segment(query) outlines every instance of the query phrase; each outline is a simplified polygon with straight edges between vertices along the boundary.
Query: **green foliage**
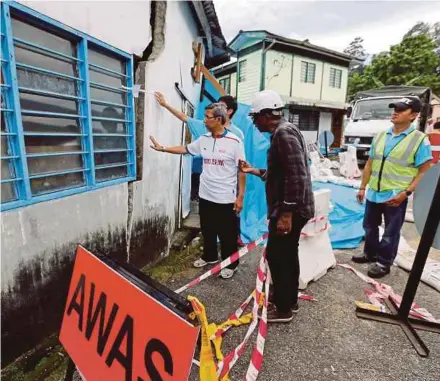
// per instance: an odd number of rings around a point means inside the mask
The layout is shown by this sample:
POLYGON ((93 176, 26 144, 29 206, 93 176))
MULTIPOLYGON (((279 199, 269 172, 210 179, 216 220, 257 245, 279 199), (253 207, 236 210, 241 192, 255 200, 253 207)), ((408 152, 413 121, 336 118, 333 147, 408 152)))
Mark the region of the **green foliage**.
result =
POLYGON ((381 87, 385 85, 409 85, 430 87, 435 92, 440 92, 440 75, 438 71, 440 67, 440 57, 435 53, 436 45, 435 41, 429 36, 425 34, 415 34, 404 38, 400 44, 392 46, 389 52, 383 52, 375 56, 370 65, 366 66, 362 74, 357 73, 353 73, 349 79, 348 91, 348 95, 350 99, 359 91, 381 87))

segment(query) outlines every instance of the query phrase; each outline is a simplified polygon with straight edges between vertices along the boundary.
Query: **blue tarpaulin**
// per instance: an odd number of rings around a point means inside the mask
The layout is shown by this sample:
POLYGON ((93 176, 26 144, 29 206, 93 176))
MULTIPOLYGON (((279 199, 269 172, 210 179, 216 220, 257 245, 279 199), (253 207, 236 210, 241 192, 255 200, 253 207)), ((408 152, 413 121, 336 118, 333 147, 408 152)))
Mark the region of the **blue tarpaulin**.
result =
MULTIPOLYGON (((329 217, 332 228, 330 235, 333 248, 338 249, 356 248, 364 237, 364 231, 362 227, 362 222, 364 211, 364 205, 360 205, 356 199, 356 190, 349 187, 327 183, 314 183, 314 189, 332 189, 331 197, 334 208, 329 217)), ((243 210, 241 214, 241 233, 243 242, 247 243, 255 240, 267 232, 265 188, 264 182, 255 176, 247 175, 246 190, 243 210)), ((232 120, 235 125, 243 131, 245 138, 244 143, 245 147, 246 159, 251 165, 257 168, 267 168, 267 150, 270 144, 269 135, 260 133, 256 128, 248 116, 250 105, 240 104, 238 109, 232 120)), ((211 101, 206 98, 198 106, 196 117, 201 120, 204 116, 204 109, 211 101)), ((206 89, 216 100, 220 96, 209 81, 206 81, 206 89)), ((194 135, 194 139, 205 133, 206 129, 201 122, 199 130, 194 135)))
POLYGON ((331 243, 334 249, 342 249, 357 248, 364 236, 364 231, 362 224, 365 208, 365 204, 359 204, 356 198, 357 189, 350 187, 328 183, 313 182, 313 190, 324 189, 331 189, 331 200, 333 205, 333 209, 329 216, 329 220, 332 227, 330 234, 331 243))

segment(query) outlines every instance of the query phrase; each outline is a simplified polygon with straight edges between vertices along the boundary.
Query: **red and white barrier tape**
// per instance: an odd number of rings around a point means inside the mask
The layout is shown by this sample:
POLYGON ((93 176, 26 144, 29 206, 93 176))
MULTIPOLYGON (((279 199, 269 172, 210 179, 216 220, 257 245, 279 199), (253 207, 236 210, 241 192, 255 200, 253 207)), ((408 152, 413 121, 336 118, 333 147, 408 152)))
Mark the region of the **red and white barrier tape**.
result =
MULTIPOLYGON (((234 313, 229 316, 227 320, 234 320, 239 319, 250 303, 254 297, 254 290, 249 296, 240 306, 234 313)), ((211 341, 212 340, 223 335, 227 330, 233 326, 227 326, 227 327, 220 329, 217 330, 215 334, 210 337, 211 341)))
MULTIPOLYGON (((218 273, 223 269, 236 261, 254 249, 258 246, 268 238, 269 233, 265 233, 264 235, 253 242, 248 244, 226 259, 209 270, 207 272, 196 278, 187 284, 181 287, 174 292, 180 293, 195 285, 208 278, 218 273)), ((324 227, 318 231, 312 234, 302 232, 301 235, 303 237, 311 237, 322 232, 327 230, 329 226, 328 220, 324 227)), ((308 224, 319 222, 327 219, 327 216, 321 216, 309 220, 308 224)))
MULTIPOLYGON (((395 293, 393 289, 389 286, 385 284, 380 283, 369 277, 360 272, 351 266, 347 264, 338 264, 339 266, 350 270, 367 283, 373 286, 376 292, 369 290, 365 290, 366 295, 371 304, 383 306, 381 300, 391 297, 399 308, 402 298, 402 297, 395 293)), ((437 319, 430 313, 425 309, 420 307, 418 304, 414 303, 411 307, 410 314, 412 317, 419 318, 436 323, 440 323, 440 320, 437 319)))
POLYGON ((193 286, 208 278, 213 275, 217 274, 224 268, 235 262, 246 254, 254 249, 268 238, 268 232, 255 241, 247 245, 232 255, 203 274, 182 287, 175 291, 176 293, 180 293, 193 286))
POLYGON ((255 295, 253 309, 252 314, 252 321, 244 338, 242 342, 232 351, 225 357, 225 359, 218 364, 217 375, 221 381, 225 375, 228 374, 238 359, 244 351, 246 344, 253 332, 257 326, 258 321, 258 317, 259 301, 260 300, 263 288, 263 284, 266 278, 267 266, 265 256, 265 250, 261 258, 257 272, 255 295))
POLYGON ((264 299, 261 317, 258 329, 256 344, 255 344, 250 363, 246 374, 243 380, 250 381, 256 381, 262 366, 263 360, 265 343, 267 336, 268 327, 267 322, 267 318, 268 298, 270 287, 271 277, 270 272, 266 263, 267 269, 267 273, 265 285, 265 297, 264 299))

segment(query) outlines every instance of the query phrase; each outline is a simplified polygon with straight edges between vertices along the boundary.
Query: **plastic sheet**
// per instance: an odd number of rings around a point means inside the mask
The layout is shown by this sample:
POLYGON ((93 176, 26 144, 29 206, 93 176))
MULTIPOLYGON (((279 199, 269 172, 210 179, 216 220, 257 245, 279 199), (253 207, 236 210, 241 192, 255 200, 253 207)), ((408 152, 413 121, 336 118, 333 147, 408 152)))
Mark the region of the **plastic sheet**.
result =
POLYGON ((332 227, 330 233, 330 237, 333 249, 344 249, 357 248, 362 240, 365 233, 362 225, 365 207, 365 204, 359 204, 356 198, 356 189, 342 185, 338 185, 330 183, 313 182, 313 189, 331 189, 331 200, 333 205, 333 209, 329 215, 329 220, 332 227))

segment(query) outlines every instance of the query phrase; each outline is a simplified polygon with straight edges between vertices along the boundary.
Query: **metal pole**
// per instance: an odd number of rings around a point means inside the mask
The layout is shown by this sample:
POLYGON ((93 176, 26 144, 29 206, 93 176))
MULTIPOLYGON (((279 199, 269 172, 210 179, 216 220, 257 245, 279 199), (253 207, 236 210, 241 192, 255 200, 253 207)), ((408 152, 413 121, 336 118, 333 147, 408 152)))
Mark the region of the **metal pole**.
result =
POLYGON ((324 135, 325 145, 326 158, 328 158, 328 148, 327 135, 327 131, 324 131, 324 135))
POLYGON ((402 299, 402 300, 399 310, 399 314, 401 318, 407 319, 416 294, 429 252, 435 237, 440 221, 440 179, 439 177, 433 197, 431 205, 425 224, 421 238, 414 261, 408 280, 402 299))

